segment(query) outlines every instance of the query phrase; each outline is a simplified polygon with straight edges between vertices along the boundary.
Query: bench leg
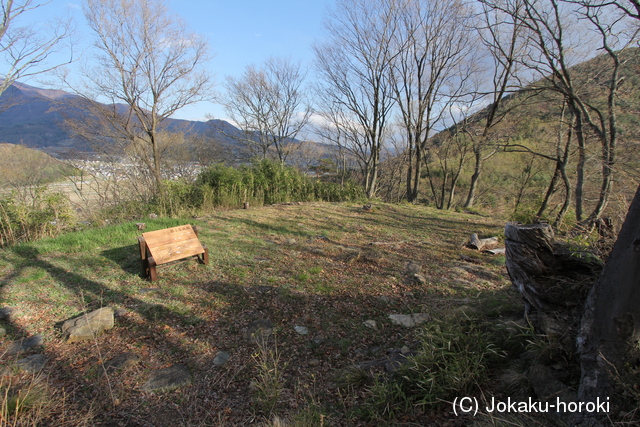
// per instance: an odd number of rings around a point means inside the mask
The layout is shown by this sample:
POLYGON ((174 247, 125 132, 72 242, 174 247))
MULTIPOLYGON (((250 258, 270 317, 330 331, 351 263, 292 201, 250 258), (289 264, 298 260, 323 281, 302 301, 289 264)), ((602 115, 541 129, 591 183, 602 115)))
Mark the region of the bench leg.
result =
POLYGON ((203 245, 204 253, 200 255, 198 255, 198 258, 199 262, 205 265, 207 265, 209 261, 208 249, 207 247, 203 245))
POLYGON ((142 267, 142 276, 143 278, 147 278, 149 277, 149 273, 148 262, 146 259, 142 259, 141 263, 142 267))
POLYGON ((157 276, 156 265, 155 261, 152 256, 147 258, 148 268, 148 276, 151 282, 157 280, 157 276))
POLYGON ((142 269, 142 274, 144 278, 150 277, 149 276, 149 269, 147 256, 146 243, 144 237, 138 237, 139 246, 141 259, 142 269))

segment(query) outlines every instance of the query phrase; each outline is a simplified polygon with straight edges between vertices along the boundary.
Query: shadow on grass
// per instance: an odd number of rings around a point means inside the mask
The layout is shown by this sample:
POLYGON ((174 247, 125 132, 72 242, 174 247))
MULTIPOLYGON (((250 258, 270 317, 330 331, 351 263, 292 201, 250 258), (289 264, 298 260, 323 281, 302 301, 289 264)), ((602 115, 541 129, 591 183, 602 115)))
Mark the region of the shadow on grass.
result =
MULTIPOLYGON (((173 318, 180 322, 193 322, 192 316, 185 316, 160 305, 156 306, 152 313, 144 308, 148 306, 147 302, 132 295, 106 286, 77 273, 70 268, 64 268, 54 265, 47 259, 40 256, 38 249, 30 245, 21 245, 13 248, 12 252, 17 255, 17 259, 12 260, 15 270, 11 277, 17 277, 23 269, 35 267, 45 271, 56 281, 78 296, 78 301, 87 305, 86 310, 98 308, 98 306, 113 305, 125 307, 135 307, 137 312, 149 321, 155 321, 159 318, 173 318)), ((140 273, 139 263, 135 262, 136 258, 138 246, 134 245, 105 251, 103 253, 111 253, 112 259, 122 266, 125 271, 129 272, 140 273)), ((10 278, 5 278, 0 283, 2 287, 10 283, 10 278)))
POLYGON ((140 258, 140 254, 139 245, 135 244, 106 250, 99 253, 103 256, 111 260, 121 267, 126 273, 142 275, 142 262, 140 258))

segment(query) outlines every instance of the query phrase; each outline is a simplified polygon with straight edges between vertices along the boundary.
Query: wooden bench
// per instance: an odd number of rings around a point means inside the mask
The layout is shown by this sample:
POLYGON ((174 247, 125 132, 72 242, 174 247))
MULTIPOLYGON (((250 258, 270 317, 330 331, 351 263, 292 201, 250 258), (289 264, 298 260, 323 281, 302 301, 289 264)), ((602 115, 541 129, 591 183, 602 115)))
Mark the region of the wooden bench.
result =
POLYGON ((157 279, 156 266, 169 263, 191 257, 196 257, 198 261, 204 264, 208 264, 208 249, 200 243, 196 229, 190 225, 184 225, 165 229, 143 233, 138 239, 142 261, 143 275, 153 281, 157 279))

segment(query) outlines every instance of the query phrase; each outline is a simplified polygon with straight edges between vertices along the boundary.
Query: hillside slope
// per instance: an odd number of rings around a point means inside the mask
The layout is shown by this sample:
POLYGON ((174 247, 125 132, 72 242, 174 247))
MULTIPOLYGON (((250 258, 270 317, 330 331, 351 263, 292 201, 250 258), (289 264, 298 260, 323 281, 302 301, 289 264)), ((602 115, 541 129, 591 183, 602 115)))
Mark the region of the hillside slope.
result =
MULTIPOLYGON (((40 88, 21 83, 15 83, 0 96, 0 142, 23 145, 41 150, 57 156, 62 156, 75 151, 86 152, 92 149, 83 141, 76 138, 64 127, 64 115, 74 118, 81 117, 82 111, 76 106, 79 102, 79 97, 60 90, 52 90, 40 88)), ((227 146, 237 145, 237 141, 232 138, 241 132, 229 123, 222 120, 212 120, 208 122, 192 121, 176 119, 167 119, 165 123, 168 130, 184 130, 187 134, 206 135, 227 146)))

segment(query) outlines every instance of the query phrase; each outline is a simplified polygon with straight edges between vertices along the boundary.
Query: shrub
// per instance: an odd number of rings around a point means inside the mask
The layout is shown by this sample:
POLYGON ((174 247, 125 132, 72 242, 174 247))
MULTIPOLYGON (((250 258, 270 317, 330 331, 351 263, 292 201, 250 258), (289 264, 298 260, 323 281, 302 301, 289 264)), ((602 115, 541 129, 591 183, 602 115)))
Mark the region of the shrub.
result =
POLYGON ((206 209, 212 207, 237 207, 247 202, 251 205, 273 204, 287 202, 329 201, 333 202, 355 200, 363 198, 363 192, 360 186, 350 183, 343 185, 314 179, 299 171, 294 167, 267 160, 263 160, 237 169, 220 165, 215 165, 204 170, 197 179, 195 186, 199 188, 199 204, 206 209))
POLYGON ((73 223, 75 218, 68 199, 61 193, 48 193, 46 187, 37 187, 30 198, 24 198, 18 197, 17 193, 13 192, 0 198, 0 246, 9 245, 24 241, 30 241, 46 237, 52 237, 60 234, 73 223))

